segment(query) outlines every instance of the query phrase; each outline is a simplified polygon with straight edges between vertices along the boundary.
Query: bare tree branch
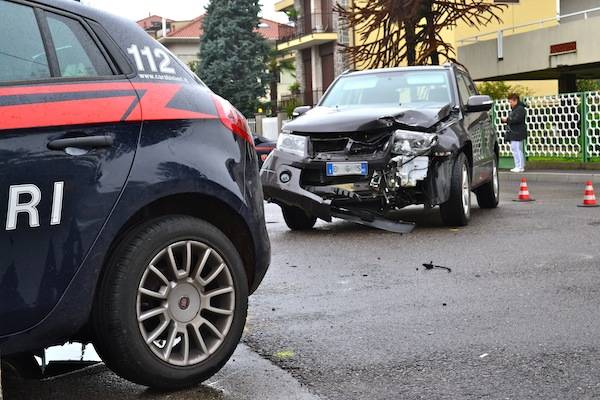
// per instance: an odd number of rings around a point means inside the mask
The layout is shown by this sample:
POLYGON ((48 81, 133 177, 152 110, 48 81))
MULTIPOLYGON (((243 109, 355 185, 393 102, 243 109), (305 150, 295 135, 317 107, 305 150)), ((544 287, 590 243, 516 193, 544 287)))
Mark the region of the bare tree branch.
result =
POLYGON ((363 3, 356 2, 353 6, 346 8, 338 4, 334 8, 340 15, 346 27, 354 29, 359 39, 358 44, 343 46, 349 61, 363 68, 395 67, 406 64, 410 65, 439 64, 441 58, 456 62, 456 51, 451 43, 445 41, 440 34, 447 28, 454 27, 459 23, 478 28, 494 22, 502 22, 501 15, 506 6, 501 4, 494 4, 487 0, 370 0, 363 3))

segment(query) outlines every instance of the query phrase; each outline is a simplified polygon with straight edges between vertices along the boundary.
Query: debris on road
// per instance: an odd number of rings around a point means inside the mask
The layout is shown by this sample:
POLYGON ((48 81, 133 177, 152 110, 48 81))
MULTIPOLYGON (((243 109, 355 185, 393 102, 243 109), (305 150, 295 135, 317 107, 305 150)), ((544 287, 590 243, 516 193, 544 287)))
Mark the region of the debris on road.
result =
POLYGON ((486 353, 485 353, 481 355, 480 354, 479 358, 482 359, 488 356, 490 354, 486 353))
POLYGON ((435 265, 434 266, 433 261, 432 261, 429 263, 421 264, 427 269, 425 270, 440 269, 446 270, 449 273, 453 272, 452 271, 452 269, 448 267, 441 266, 435 265))
POLYGON ((295 352, 291 350, 284 350, 276 353, 275 352, 275 357, 280 360, 284 360, 292 358, 295 356, 295 352))

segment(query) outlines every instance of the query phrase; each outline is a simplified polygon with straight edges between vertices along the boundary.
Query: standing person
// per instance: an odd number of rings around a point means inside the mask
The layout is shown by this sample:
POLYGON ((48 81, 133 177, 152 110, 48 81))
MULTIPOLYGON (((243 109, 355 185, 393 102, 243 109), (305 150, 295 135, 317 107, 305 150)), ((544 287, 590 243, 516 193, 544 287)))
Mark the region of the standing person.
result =
POLYGON ((511 109, 508 117, 502 117, 502 122, 507 124, 507 131, 505 139, 511 143, 511 147, 513 154, 515 166, 510 172, 521 173, 525 171, 525 160, 523 144, 527 137, 527 131, 526 122, 527 112, 524 103, 521 102, 519 95, 515 94, 510 94, 508 98, 511 109))

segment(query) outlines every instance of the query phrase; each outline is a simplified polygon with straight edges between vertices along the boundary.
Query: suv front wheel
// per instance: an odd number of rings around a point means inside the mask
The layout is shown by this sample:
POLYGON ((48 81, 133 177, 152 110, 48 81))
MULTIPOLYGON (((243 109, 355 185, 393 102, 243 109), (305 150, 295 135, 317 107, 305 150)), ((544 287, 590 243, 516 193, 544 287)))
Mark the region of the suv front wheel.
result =
POLYGON ((498 163, 497 158, 494 158, 492 168, 492 176, 491 181, 485 184, 481 187, 476 190, 476 194, 478 203, 481 209, 490 209, 497 208, 499 204, 500 194, 500 187, 498 167, 498 163))
POLYGON ((99 289, 93 315, 96 348, 108 367, 122 377, 138 384, 161 389, 177 389, 197 384, 211 377, 223 367, 234 351, 241 337, 247 314, 248 282, 241 258, 231 241, 216 227, 202 220, 185 216, 171 216, 150 221, 126 235, 110 258, 99 289))
POLYGON ((471 212, 471 182, 470 165, 464 153, 461 153, 455 161, 451 175, 450 192, 450 196, 447 202, 440 205, 441 216, 444 223, 448 226, 465 226, 469 223, 471 212))
POLYGON ((311 215, 310 215, 300 208, 292 206, 282 206, 282 210, 283 216, 287 226, 292 230, 308 230, 313 228, 316 223, 317 218, 311 215))

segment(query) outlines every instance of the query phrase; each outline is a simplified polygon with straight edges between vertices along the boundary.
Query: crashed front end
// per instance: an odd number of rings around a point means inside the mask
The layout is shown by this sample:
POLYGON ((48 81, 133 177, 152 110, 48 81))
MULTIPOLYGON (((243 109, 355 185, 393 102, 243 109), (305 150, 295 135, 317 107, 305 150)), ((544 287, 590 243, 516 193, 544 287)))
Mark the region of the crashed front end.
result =
POLYGON ((263 186, 266 199, 279 204, 299 207, 309 214, 329 222, 333 216, 363 222, 373 222, 378 219, 389 219, 391 212, 410 205, 421 204, 431 207, 445 202, 449 195, 449 185, 453 156, 458 148, 458 140, 451 128, 452 124, 451 109, 447 107, 434 114, 434 118, 429 114, 407 111, 391 116, 378 117, 360 124, 355 132, 301 132, 302 124, 289 124, 280 137, 277 148, 266 161, 261 172, 263 186))

